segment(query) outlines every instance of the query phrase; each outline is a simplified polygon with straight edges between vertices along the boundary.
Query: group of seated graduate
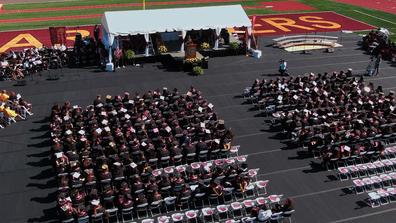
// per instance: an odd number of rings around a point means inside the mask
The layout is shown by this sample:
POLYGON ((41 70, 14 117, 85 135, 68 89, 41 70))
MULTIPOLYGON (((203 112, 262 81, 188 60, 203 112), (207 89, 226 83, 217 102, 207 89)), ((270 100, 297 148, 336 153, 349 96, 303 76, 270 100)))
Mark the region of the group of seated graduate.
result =
POLYGON ((222 196, 224 187, 232 187, 243 189, 248 185, 250 179, 247 175, 247 166, 245 162, 224 163, 220 165, 207 165, 196 168, 186 165, 183 170, 165 171, 167 167, 193 163, 201 160, 211 160, 222 156, 227 158, 227 152, 230 148, 233 135, 230 129, 225 128, 224 121, 218 118, 214 110, 214 106, 203 98, 201 92, 191 87, 186 94, 181 94, 177 89, 171 90, 166 89, 150 91, 142 95, 137 93, 132 96, 126 91, 123 96, 107 96, 103 99, 98 95, 93 104, 84 109, 67 102, 63 105, 54 105, 52 109, 51 122, 52 150, 54 165, 56 169, 59 188, 58 205, 62 218, 79 217, 100 213, 109 207, 128 208, 173 196, 177 198, 176 205, 180 204, 181 197, 193 197, 197 193, 215 194, 222 196), (155 168, 164 168, 161 174, 154 174, 155 168))
POLYGON ((326 159, 347 157, 353 155, 357 155, 363 152, 375 151, 377 155, 384 151, 383 139, 396 132, 395 97, 393 90, 388 93, 384 92, 381 86, 376 88, 372 83, 365 82, 363 78, 352 77, 350 69, 346 72, 338 72, 319 74, 312 73, 308 75, 270 80, 256 80, 250 90, 250 94, 261 105, 271 112, 273 128, 279 127, 286 137, 293 140, 299 146, 307 146, 309 151, 319 151, 326 159))

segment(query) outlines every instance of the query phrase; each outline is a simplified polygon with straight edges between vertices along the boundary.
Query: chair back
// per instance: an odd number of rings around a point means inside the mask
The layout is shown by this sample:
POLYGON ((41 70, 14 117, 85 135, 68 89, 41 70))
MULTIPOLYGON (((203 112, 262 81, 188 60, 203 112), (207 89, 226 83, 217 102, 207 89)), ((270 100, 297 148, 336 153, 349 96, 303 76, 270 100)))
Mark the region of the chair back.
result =
POLYGON ((103 213, 99 213, 91 216, 91 221, 92 223, 101 222, 103 223, 103 213))
POLYGON ((176 200, 176 197, 168 197, 164 198, 164 201, 166 205, 171 205, 175 204, 176 200))
POLYGON ((282 216, 285 217, 289 217, 295 212, 294 208, 293 210, 291 210, 283 212, 282 216))
POLYGON ((84 216, 86 217, 81 217, 77 219, 77 223, 88 223, 89 221, 89 216, 84 216))

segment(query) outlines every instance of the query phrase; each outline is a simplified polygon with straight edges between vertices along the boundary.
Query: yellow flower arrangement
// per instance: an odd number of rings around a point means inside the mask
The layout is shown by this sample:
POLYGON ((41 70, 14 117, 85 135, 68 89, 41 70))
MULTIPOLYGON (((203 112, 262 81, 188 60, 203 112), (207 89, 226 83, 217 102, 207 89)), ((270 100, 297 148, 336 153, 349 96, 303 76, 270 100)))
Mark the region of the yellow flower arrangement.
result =
POLYGON ((203 44, 202 42, 200 46, 201 48, 202 49, 209 49, 210 47, 209 43, 205 42, 203 42, 203 44))
POLYGON ((191 58, 185 59, 185 62, 188 63, 194 64, 195 63, 199 63, 200 61, 200 59, 199 59, 195 57, 196 58, 191 58))
POLYGON ((167 53, 168 51, 166 46, 164 45, 160 45, 159 48, 159 52, 162 53, 167 53))

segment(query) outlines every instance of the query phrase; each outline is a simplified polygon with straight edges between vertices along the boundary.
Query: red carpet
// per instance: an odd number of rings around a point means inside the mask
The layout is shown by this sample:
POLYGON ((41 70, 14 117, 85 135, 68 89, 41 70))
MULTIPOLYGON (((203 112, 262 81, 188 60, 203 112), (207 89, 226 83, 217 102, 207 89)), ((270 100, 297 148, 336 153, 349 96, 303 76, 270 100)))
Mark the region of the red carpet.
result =
POLYGON ((359 6, 371 9, 374 9, 386 12, 393 14, 396 14, 396 0, 335 0, 335 1, 343 3, 351 4, 352 5, 359 6))
POLYGON ((308 5, 306 5, 300 2, 294 1, 288 0, 290 1, 285 1, 265 2, 260 2, 260 5, 256 6, 246 6, 243 8, 250 9, 261 9, 265 8, 270 9, 274 11, 282 11, 280 12, 287 11, 300 11, 311 10, 315 10, 315 8, 308 5))

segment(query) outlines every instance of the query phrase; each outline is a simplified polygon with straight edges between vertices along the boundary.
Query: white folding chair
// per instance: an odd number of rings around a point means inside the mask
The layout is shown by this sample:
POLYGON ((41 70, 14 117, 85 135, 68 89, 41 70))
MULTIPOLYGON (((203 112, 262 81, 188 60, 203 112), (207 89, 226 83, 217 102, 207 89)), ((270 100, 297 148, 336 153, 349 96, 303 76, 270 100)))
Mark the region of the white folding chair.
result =
POLYGON ((363 181, 359 179, 354 179, 356 180, 353 180, 354 187, 356 194, 360 194, 365 192, 365 185, 363 181))
POLYGON ((201 209, 201 217, 203 222, 213 222, 215 221, 214 217, 215 211, 215 209, 210 207, 205 208, 201 209))
POLYGON ((340 181, 350 180, 349 179, 349 169, 345 167, 339 167, 338 170, 338 174, 340 181))
POLYGON ((175 223, 179 222, 183 222, 184 220, 184 214, 182 213, 175 213, 171 215, 172 221, 175 223))
POLYGON ((229 206, 227 205, 218 205, 216 208, 217 212, 217 216, 219 221, 223 221, 229 218, 229 206))
POLYGON ((380 174, 385 172, 384 167, 386 166, 380 161, 376 161, 373 163, 376 167, 376 170, 377 174, 380 174))
POLYGON ((176 197, 166 197, 165 199, 164 197, 165 208, 167 213, 169 213, 171 211, 175 211, 176 207, 175 203, 176 201, 176 197))
POLYGON ((186 211, 185 213, 186 219, 187 217, 187 222, 195 222, 197 223, 198 221, 198 210, 188 210, 190 211, 186 211))
POLYGON ((380 197, 381 206, 382 205, 386 205, 390 203, 389 198, 389 192, 388 194, 387 190, 380 188, 382 189, 380 189, 376 191, 377 193, 380 197))
POLYGON ((372 208, 374 208, 379 207, 381 203, 380 200, 381 197, 375 192, 370 192, 369 194, 368 192, 369 199, 369 203, 372 208))
POLYGON ((247 186, 246 185, 245 191, 243 193, 244 197, 247 198, 254 197, 255 195, 255 184, 251 183, 247 186))
POLYGON ((386 188, 392 187, 392 178, 387 174, 382 174, 378 177, 380 177, 382 182, 382 186, 386 188))
POLYGON ((160 223, 169 223, 170 221, 170 217, 168 216, 161 216, 157 217, 157 222, 160 223))
POLYGON ((362 181, 364 183, 366 192, 368 192, 373 191, 374 187, 373 182, 370 178, 363 178, 362 181))
POLYGON ((231 158, 232 157, 239 156, 239 151, 240 145, 234 145, 236 146, 231 146, 230 151, 231 158))
POLYGON ((383 187, 382 180, 379 176, 374 176, 369 178, 371 179, 373 183, 374 189, 379 189, 383 187))
POLYGON ((368 176, 368 169, 366 165, 364 164, 359 164, 355 166, 359 169, 359 176, 362 177, 368 176))
POLYGON ((252 208, 256 206, 256 204, 254 200, 253 200, 247 199, 249 200, 245 200, 242 202, 243 204, 246 215, 250 215, 251 213, 252 208))
POLYGON ((377 167, 372 163, 367 163, 366 165, 368 169, 368 175, 371 176, 376 175, 377 173, 377 167))
POLYGON ((354 165, 350 165, 352 166, 348 166, 349 171, 349 175, 351 179, 354 179, 359 178, 360 174, 359 176, 359 169, 354 165))
POLYGON ((145 223, 154 223, 155 222, 154 219, 144 219, 140 222, 145 223))
POLYGON ((243 216, 243 211, 242 213, 243 205, 239 202, 234 202, 230 204, 231 210, 232 210, 232 214, 234 218, 238 218, 243 216))
POLYGON ((257 180, 257 176, 260 169, 258 168, 254 169, 249 169, 248 171, 248 175, 250 179, 254 182, 258 181, 257 180))
POLYGON ((396 202, 396 188, 387 188, 386 190, 389 195, 389 199, 390 203, 392 203, 396 202))
POLYGON ((258 196, 262 195, 266 195, 267 193, 267 187, 269 180, 260 180, 256 182, 255 181, 256 188, 256 192, 258 196))

